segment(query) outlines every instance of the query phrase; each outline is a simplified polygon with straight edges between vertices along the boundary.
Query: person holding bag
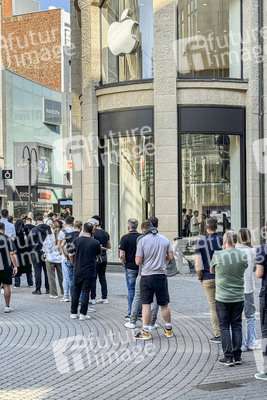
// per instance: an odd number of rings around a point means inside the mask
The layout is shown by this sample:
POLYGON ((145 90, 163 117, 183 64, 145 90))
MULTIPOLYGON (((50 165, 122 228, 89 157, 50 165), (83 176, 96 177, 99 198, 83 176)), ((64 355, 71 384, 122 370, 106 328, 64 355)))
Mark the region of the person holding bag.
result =
POLYGON ((49 284, 50 290, 50 298, 54 299, 58 299, 56 280, 55 276, 57 272, 57 277, 62 296, 63 294, 63 280, 62 267, 61 263, 62 261, 62 257, 60 253, 56 244, 58 239, 58 235, 60 230, 60 225, 56 222, 52 222, 51 228, 52 234, 48 235, 45 240, 43 244, 43 251, 45 255, 45 259, 47 270, 49 284))

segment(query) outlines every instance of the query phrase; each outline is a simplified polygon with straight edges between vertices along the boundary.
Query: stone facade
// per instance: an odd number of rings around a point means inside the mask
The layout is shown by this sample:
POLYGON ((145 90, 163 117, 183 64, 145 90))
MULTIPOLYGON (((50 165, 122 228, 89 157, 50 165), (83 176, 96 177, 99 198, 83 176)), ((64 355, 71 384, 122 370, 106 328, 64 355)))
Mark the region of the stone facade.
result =
MULTIPOLYGON (((256 232, 255 239, 259 242, 260 217, 259 212, 259 177, 252 146, 259 136, 258 99, 259 88, 258 77, 258 65, 252 57, 243 62, 243 81, 237 81, 177 81, 177 71, 173 55, 172 44, 176 40, 177 24, 176 12, 177 2, 173 0, 154 0, 154 52, 153 56, 154 78, 153 83, 142 82, 129 85, 124 84, 98 88, 94 85, 100 81, 100 61, 99 2, 75 0, 76 8, 72 5, 72 41, 76 44, 77 52, 72 62, 73 72, 72 86, 73 90, 73 131, 86 137, 91 131, 96 142, 98 128, 97 115, 98 111, 120 110, 124 108, 143 106, 154 106, 154 130, 156 150, 155 157, 155 210, 160 222, 160 230, 171 239, 177 235, 179 218, 178 213, 178 145, 177 135, 178 125, 177 105, 213 105, 246 107, 246 163, 247 217, 248 227, 256 232), (78 12, 81 12, 81 28, 78 23, 78 12), (77 11, 77 4, 81 11, 77 11)), ((81 156, 86 165, 84 171, 76 172, 74 183, 74 215, 83 219, 99 212, 99 183, 97 167, 93 161, 90 166, 81 149, 81 156)), ((258 41, 250 32, 258 26, 257 8, 254 0, 243 0, 243 16, 244 36, 252 36, 243 43, 247 53, 251 55, 258 41)), ((267 7, 265 7, 265 17, 267 17, 267 7)))

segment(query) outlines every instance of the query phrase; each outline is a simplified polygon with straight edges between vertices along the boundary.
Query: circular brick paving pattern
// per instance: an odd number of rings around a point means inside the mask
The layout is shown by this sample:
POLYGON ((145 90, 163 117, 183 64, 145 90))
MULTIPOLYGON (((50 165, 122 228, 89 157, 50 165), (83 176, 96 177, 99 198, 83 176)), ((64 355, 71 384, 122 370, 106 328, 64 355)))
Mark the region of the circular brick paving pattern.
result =
POLYGON ((129 400, 136 399, 176 399, 201 383, 213 367, 218 354, 217 350, 212 352, 208 339, 210 332, 205 325, 195 319, 184 316, 176 312, 172 312, 173 328, 175 334, 173 338, 167 339, 164 334, 162 319, 159 315, 159 328, 152 331, 152 339, 144 342, 133 338, 134 330, 127 330, 124 326, 124 318, 127 300, 125 296, 109 296, 110 303, 106 305, 96 305, 97 312, 90 314, 92 318, 86 321, 73 320, 69 318, 70 303, 63 303, 58 300, 50 299, 48 295, 33 296, 28 288, 22 288, 13 294, 12 303, 15 310, 12 314, 3 314, 3 295, 1 295, 0 330, 1 374, 0 399, 54 400, 63 399, 99 399, 129 400))

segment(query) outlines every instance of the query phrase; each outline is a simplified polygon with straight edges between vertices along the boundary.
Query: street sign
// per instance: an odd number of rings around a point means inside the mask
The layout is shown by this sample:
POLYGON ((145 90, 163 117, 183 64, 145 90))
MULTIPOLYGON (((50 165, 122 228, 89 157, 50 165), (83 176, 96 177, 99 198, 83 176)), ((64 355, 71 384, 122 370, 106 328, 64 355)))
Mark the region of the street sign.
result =
POLYGON ((2 179, 12 179, 12 172, 14 171, 10 170, 2 170, 2 179))

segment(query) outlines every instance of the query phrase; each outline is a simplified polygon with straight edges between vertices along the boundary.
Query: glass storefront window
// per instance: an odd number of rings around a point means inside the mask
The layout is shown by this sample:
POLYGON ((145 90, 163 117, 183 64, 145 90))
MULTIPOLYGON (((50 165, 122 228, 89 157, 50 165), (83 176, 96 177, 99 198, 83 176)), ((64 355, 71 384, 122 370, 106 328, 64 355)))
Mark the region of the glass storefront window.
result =
POLYGON ((205 234, 204 221, 207 216, 216 216, 219 224, 218 229, 218 233, 222 234, 225 230, 230 228, 236 231, 241 228, 241 196, 240 141, 239 135, 215 134, 182 134, 182 146, 181 150, 182 154, 182 208, 187 210, 183 212, 183 236, 193 236, 205 234), (193 211, 198 211, 198 215, 195 214, 195 224, 192 224, 192 220, 191 216, 193 211))
MULTIPOLYGON (((101 10, 102 20, 102 84, 143 79, 148 79, 153 77, 153 0, 110 0, 107 6, 105 2, 101 10), (126 54, 123 56, 117 56, 112 53, 108 45, 108 30, 111 24, 116 22, 122 24, 121 18, 122 12, 127 9, 131 9, 132 13, 131 19, 139 23, 137 31, 129 32, 129 35, 135 34, 140 43, 140 47, 135 54, 126 54)), ((121 35, 118 28, 118 37, 114 38, 119 42, 120 38, 126 34, 121 35)), ((122 51, 124 46, 122 40, 122 51)))
POLYGON ((242 40, 241 29, 241 0, 178 0, 179 19, 178 36, 178 69, 179 77, 212 78, 230 78, 241 79, 241 44, 242 40))
POLYGON ((153 136, 140 136, 136 137, 129 137, 111 138, 105 139, 103 148, 102 161, 104 167, 105 215, 105 229, 109 232, 112 244, 112 248, 109 253, 109 261, 114 262, 118 262, 119 258, 118 250, 120 237, 127 233, 127 222, 129 218, 136 218, 139 222, 139 230, 142 221, 150 216, 154 215, 154 157, 153 136))

